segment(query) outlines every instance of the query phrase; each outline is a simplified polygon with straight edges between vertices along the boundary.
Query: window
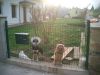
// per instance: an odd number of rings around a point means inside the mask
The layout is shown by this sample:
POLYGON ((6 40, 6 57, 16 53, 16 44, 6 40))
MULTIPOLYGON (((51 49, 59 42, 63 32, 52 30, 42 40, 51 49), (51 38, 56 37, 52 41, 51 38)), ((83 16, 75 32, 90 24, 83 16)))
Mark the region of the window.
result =
POLYGON ((0 1, 0 14, 2 14, 2 3, 0 1))
POLYGON ((16 12, 17 14, 16 9, 16 5, 11 5, 12 13, 12 18, 16 18, 16 12))

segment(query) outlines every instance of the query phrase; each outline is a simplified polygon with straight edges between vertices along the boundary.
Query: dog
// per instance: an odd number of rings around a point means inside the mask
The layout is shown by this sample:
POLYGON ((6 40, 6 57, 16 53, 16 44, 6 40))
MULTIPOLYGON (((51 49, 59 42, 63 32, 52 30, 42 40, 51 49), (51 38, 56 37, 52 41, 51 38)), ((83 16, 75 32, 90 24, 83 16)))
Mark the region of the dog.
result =
POLYGON ((54 65, 61 65, 62 64, 62 60, 64 49, 64 45, 62 44, 58 44, 57 43, 56 48, 54 52, 54 62, 53 60, 54 65))
POLYGON ((43 54, 43 50, 39 47, 39 44, 40 40, 35 38, 32 38, 31 41, 33 53, 33 60, 35 61, 39 61, 39 57, 43 54))
POLYGON ((38 46, 32 46, 33 54, 33 60, 35 61, 39 61, 39 59, 41 56, 42 54, 43 56, 43 50, 38 46))

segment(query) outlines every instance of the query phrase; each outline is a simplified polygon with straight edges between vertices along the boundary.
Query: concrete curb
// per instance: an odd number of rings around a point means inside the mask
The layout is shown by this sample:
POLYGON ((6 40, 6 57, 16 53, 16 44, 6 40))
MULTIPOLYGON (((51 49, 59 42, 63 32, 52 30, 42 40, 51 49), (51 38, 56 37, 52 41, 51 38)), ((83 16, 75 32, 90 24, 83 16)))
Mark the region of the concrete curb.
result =
POLYGON ((61 66, 54 66, 53 64, 45 62, 34 62, 29 60, 25 60, 17 58, 9 58, 11 59, 7 59, 7 63, 17 65, 22 67, 29 68, 34 70, 43 71, 50 73, 56 73, 58 75, 88 75, 88 71, 77 67, 73 67, 61 66))

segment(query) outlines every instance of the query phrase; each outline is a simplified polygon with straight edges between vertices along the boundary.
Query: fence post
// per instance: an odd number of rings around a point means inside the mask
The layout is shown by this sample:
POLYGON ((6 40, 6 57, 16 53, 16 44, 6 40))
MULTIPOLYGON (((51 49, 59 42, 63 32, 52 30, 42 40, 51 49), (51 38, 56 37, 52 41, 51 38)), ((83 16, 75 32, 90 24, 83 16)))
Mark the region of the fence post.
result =
POLYGON ((6 17, 4 16, 0 16, 0 60, 4 60, 8 58, 7 49, 6 37, 5 26, 6 17))
POLYGON ((6 20, 5 23, 5 27, 6 37, 7 49, 7 57, 10 58, 10 53, 9 44, 8 31, 8 24, 6 20))
POLYGON ((89 56, 89 51, 90 39, 90 20, 87 20, 86 25, 86 59, 85 68, 88 69, 88 68, 89 62, 88 64, 89 56))

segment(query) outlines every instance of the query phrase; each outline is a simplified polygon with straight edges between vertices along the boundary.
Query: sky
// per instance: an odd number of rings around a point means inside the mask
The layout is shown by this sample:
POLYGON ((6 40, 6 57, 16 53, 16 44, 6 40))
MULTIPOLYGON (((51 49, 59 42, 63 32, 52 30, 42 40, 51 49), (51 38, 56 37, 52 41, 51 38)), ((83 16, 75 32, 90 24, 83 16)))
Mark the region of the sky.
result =
POLYGON ((91 2, 95 9, 96 8, 99 6, 100 6, 100 0, 91 0, 91 2))
POLYGON ((91 1, 92 0, 45 0, 45 4, 48 5, 61 6, 69 8, 75 7, 84 8, 88 6, 91 1))
POLYGON ((82 8, 87 8, 85 7, 91 8, 92 5, 94 5, 94 7, 98 7, 96 6, 100 4, 100 0, 44 0, 44 2, 45 4, 51 6, 49 5, 54 6, 61 6, 69 8, 75 7, 82 8))

